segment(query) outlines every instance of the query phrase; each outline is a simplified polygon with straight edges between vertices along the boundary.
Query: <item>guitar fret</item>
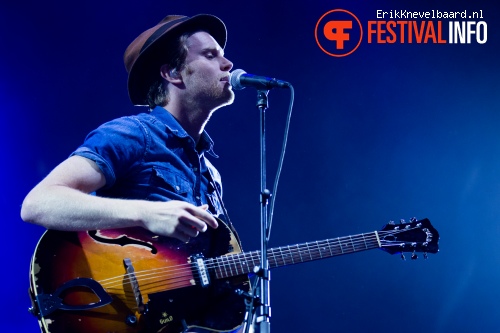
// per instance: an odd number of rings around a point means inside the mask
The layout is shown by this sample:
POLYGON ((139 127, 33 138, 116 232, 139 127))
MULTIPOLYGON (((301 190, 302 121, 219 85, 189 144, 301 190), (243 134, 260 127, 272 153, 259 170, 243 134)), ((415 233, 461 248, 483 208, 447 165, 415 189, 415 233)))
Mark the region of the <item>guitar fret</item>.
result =
POLYGON ((330 240, 328 239, 326 240, 327 244, 327 245, 330 251, 330 255, 332 256, 334 255, 332 251, 332 247, 330 243, 330 240))
POLYGON ((227 260, 231 262, 231 274, 233 269, 234 267, 234 276, 239 275, 238 270, 238 264, 235 259, 234 256, 228 255, 227 258, 228 256, 227 260))
POLYGON ((281 247, 279 248, 281 259, 282 257, 283 264, 286 265, 286 254, 284 254, 281 247))
POLYGON ((230 270, 231 274, 231 276, 235 276, 238 275, 238 269, 236 261, 233 256, 229 255, 226 255, 226 256, 230 270), (234 269, 234 273, 233 271, 234 269))
POLYGON ((254 251, 255 252, 251 252, 252 266, 252 270, 257 266, 259 265, 258 254, 258 252, 254 251), (255 258, 254 254, 257 253, 257 262, 255 262, 255 258))
POLYGON ((223 278, 227 277, 227 274, 225 265, 224 261, 224 257, 220 257, 220 261, 222 273, 223 278))
POLYGON ((217 259, 216 257, 216 261, 217 267, 216 265, 217 273, 217 274, 219 278, 223 278, 222 264, 221 260, 222 261, 220 257, 218 257, 217 259))
MULTIPOLYGON (((291 258, 290 254, 286 252, 286 248, 285 250, 285 252, 283 247, 280 247, 280 251, 282 255, 284 264, 286 265, 287 263, 287 259, 288 261, 290 257, 291 258)), ((292 264, 293 262, 293 257, 292 259, 292 264)))
POLYGON ((325 251, 328 252, 324 254, 328 257, 329 257, 333 256, 331 248, 329 241, 330 240, 326 240, 324 241, 325 245, 325 251))
POLYGON ((238 268, 237 263, 234 257, 230 255, 227 255, 228 263, 229 261, 230 265, 231 273, 235 275, 231 275, 233 276, 237 276, 239 274, 238 272, 238 268), (234 273, 233 273, 233 269, 234 269, 234 273))
POLYGON ((246 260, 242 254, 240 254, 242 253, 238 254, 239 264, 240 262, 241 272, 242 274, 246 274, 247 272, 246 268, 248 267, 246 261, 246 260))
POLYGON ((222 260, 225 276, 225 277, 229 277, 228 272, 227 274, 226 264, 224 262, 224 256, 222 256, 222 260))
POLYGON ((340 249, 342 253, 343 255, 344 253, 343 248, 340 238, 337 238, 340 248, 340 249))
POLYGON ((274 262, 271 262, 269 263, 270 267, 275 267, 279 266, 284 262, 283 257, 281 253, 281 249, 279 248, 275 248, 277 249, 273 249, 269 250, 274 260, 274 262))
POLYGON ((220 261, 219 258, 215 258, 215 270, 217 278, 222 278, 222 273, 219 261, 220 261))
POLYGON ((210 260, 207 264, 208 267, 213 267, 213 271, 215 272, 215 275, 217 279, 221 278, 220 269, 219 270, 218 259, 216 258, 210 258, 210 260))
POLYGON ((227 269, 228 269, 227 263, 227 259, 226 256, 222 256, 222 260, 225 274, 225 277, 229 277, 230 276, 227 269))
POLYGON ((292 250, 288 244, 286 247, 287 248, 287 252, 289 256, 292 263, 293 264, 295 263, 294 256, 292 250))
POLYGON ((239 267, 241 271, 241 273, 238 273, 238 270, 237 273, 240 274, 244 274, 246 273, 244 267, 244 263, 242 261, 242 256, 243 255, 239 254, 237 256, 239 267))
POLYGON ((322 257, 323 259, 322 250, 320 246, 318 241, 316 241, 316 245, 318 248, 319 254, 321 259, 322 257))
POLYGON ((345 251, 345 253, 350 253, 353 251, 350 251, 350 247, 351 245, 349 243, 349 239, 348 241, 347 237, 343 237, 344 243, 342 244, 345 251))
POLYGON ((301 252, 299 248, 299 246, 300 245, 296 244, 297 252, 300 258, 300 262, 303 262, 303 260, 301 252))
POLYGON ((239 253, 241 254, 238 254, 238 258, 240 265, 242 273, 243 274, 244 274, 248 273, 247 268, 248 270, 248 264, 246 258, 246 257, 243 253, 239 253))
POLYGON ((312 253, 309 247, 309 243, 306 243, 307 250, 309 254, 310 259, 313 260, 312 253))
POLYGON ((361 235, 363 239, 365 245, 365 249, 368 249, 367 242, 366 244, 366 239, 364 235, 366 234, 362 233, 361 235))
POLYGON ((273 260, 269 260, 269 255, 268 258, 269 262, 275 261, 274 262, 276 265, 277 263, 277 261, 275 255, 275 251, 274 251, 270 250, 272 251, 267 252, 271 254, 271 259, 273 260))
POLYGON ((228 260, 231 260, 231 268, 232 266, 231 270, 231 272, 233 268, 234 270, 234 276, 239 275, 238 270, 238 264, 234 258, 233 256, 229 256, 228 260))
POLYGON ((349 253, 348 244, 347 238, 346 237, 342 237, 342 239, 340 238, 338 238, 340 247, 342 254, 344 254, 349 253))
POLYGON ((250 267, 253 271, 253 269, 255 266, 255 264, 253 258, 253 252, 249 252, 247 256, 245 257, 247 257, 247 261, 251 260, 250 263, 249 269, 250 267))

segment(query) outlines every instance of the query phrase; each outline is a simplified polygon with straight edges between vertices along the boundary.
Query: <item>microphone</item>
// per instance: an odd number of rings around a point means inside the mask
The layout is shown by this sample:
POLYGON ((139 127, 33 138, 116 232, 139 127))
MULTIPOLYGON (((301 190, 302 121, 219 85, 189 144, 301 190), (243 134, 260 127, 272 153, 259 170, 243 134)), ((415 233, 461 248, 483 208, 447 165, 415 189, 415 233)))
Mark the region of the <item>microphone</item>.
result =
POLYGON ((274 88, 290 88, 290 83, 278 79, 261 76, 251 75, 253 74, 247 74, 244 70, 240 69, 236 69, 230 73, 230 83, 233 88, 237 90, 245 89, 243 88, 248 87, 253 87, 260 90, 268 90, 274 88))

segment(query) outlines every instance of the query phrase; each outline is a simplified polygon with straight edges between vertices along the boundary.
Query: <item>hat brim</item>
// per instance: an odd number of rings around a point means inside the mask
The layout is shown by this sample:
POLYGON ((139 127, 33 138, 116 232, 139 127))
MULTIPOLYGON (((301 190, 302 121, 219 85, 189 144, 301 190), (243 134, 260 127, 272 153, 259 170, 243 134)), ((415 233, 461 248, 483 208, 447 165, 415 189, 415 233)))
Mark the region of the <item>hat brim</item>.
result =
POLYGON ((211 35, 223 49, 227 39, 227 33, 225 25, 220 19, 215 16, 207 14, 200 14, 187 19, 175 24, 149 45, 140 52, 140 54, 130 69, 128 77, 128 90, 130 99, 134 105, 148 105, 147 98, 150 86, 155 82, 161 78, 160 73, 160 67, 167 62, 163 56, 165 52, 160 48, 186 32, 205 31, 211 35))

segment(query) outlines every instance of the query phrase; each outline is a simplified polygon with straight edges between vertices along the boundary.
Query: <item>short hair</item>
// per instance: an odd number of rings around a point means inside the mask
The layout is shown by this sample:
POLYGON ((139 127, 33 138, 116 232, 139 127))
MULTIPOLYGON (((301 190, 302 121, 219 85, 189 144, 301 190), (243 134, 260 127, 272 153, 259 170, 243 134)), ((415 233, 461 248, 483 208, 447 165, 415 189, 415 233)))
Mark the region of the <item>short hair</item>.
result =
MULTIPOLYGON (((171 46, 166 46, 167 52, 165 56, 166 61, 165 63, 171 71, 173 69, 179 72, 184 68, 188 50, 187 45, 187 39, 196 32, 186 32, 174 39, 171 46)), ((169 94, 166 80, 161 77, 159 77, 149 88, 147 96, 147 101, 148 105, 151 110, 157 106, 161 106, 163 107, 167 105, 169 101, 169 94)))

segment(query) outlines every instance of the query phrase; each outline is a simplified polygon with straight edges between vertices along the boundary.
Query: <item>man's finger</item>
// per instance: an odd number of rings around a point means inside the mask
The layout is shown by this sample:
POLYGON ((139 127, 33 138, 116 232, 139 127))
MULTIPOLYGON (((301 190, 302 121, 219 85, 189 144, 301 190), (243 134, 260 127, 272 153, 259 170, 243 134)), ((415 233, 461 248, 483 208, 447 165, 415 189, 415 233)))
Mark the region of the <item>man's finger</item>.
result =
POLYGON ((180 218, 180 222, 181 222, 180 226, 183 226, 201 232, 205 232, 207 229, 207 225, 204 221, 197 217, 193 215, 188 215, 180 218))
MULTIPOLYGON (((197 237, 199 233, 199 232, 195 227, 188 225, 179 224, 178 228, 178 232, 179 231, 185 234, 190 237, 197 237)), ((206 230, 206 226, 205 224, 205 228, 206 230)))
POLYGON ((207 211, 209 205, 205 204, 203 205, 196 208, 199 208, 195 211, 195 215, 197 216, 213 228, 217 228, 218 227, 218 223, 216 219, 207 211))
POLYGON ((177 239, 185 243, 188 243, 190 239, 191 238, 184 233, 179 231, 176 231, 170 236, 177 239))

